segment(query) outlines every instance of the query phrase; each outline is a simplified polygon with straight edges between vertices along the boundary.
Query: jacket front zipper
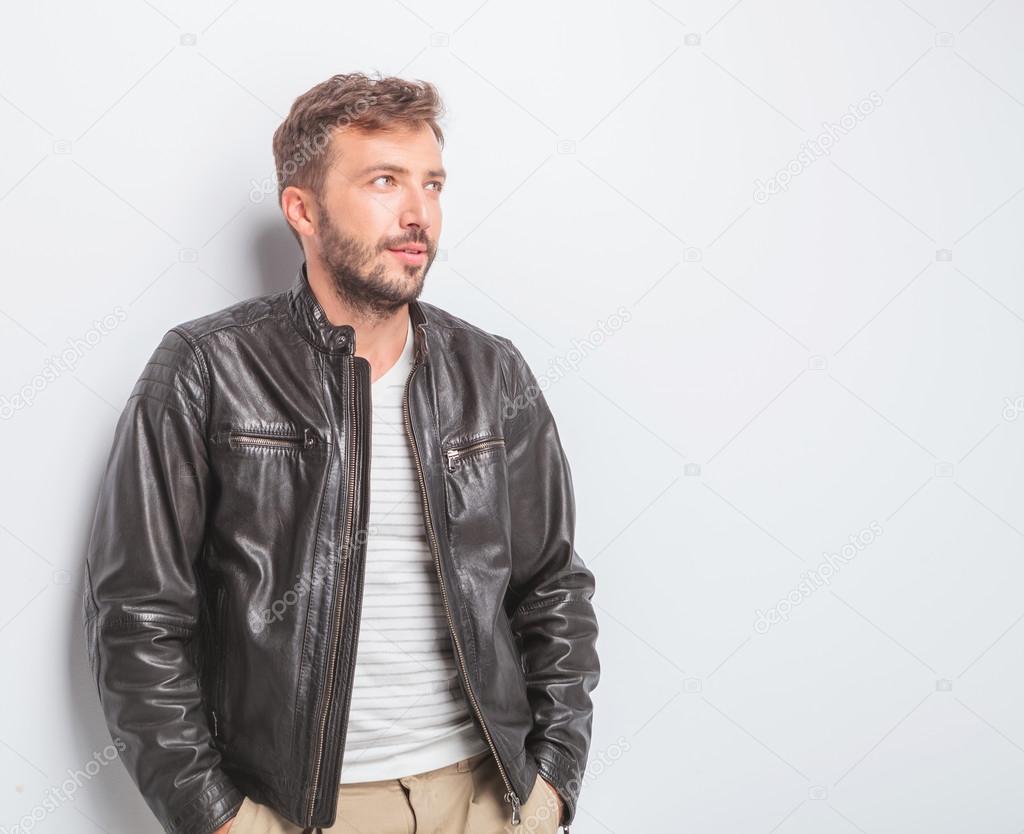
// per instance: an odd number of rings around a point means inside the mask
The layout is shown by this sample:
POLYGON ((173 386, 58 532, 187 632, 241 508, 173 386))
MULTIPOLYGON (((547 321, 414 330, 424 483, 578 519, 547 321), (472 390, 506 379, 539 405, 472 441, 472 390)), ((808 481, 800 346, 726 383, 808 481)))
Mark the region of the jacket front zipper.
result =
POLYGON ((457 467, 460 460, 491 448, 503 446, 505 442, 503 438, 487 438, 462 447, 449 449, 445 453, 449 470, 454 471, 457 467))
POLYGON ((497 764, 499 772, 507 790, 503 797, 505 801, 512 803, 511 824, 516 825, 520 823, 521 800, 512 785, 488 730, 466 672, 465 660, 454 626, 442 573, 434 528, 432 523, 421 460, 412 427, 408 401, 411 383, 421 363, 415 363, 407 378, 402 407, 406 431, 411 447, 420 490, 424 516, 428 532, 431 550, 440 587, 443 606, 456 652, 457 665, 462 676, 473 709, 483 729, 486 740, 497 764))
POLYGON ((354 355, 350 355, 350 385, 349 408, 349 472, 346 511, 339 550, 342 560, 340 577, 335 587, 332 610, 335 616, 332 625, 328 668, 324 685, 325 693, 323 697, 317 742, 313 760, 313 769, 307 813, 307 823, 311 826, 323 762, 323 754, 326 738, 326 726, 334 691, 334 682, 337 660, 340 629, 343 620, 338 605, 344 606, 346 585, 350 556, 346 549, 351 546, 355 509, 355 496, 357 456, 357 432, 356 419, 358 400, 356 389, 357 381, 354 355))
POLYGON ((303 449, 309 448, 315 443, 315 435, 311 429, 305 428, 301 435, 284 435, 271 432, 249 431, 233 431, 229 433, 229 443, 233 445, 268 448, 303 449))

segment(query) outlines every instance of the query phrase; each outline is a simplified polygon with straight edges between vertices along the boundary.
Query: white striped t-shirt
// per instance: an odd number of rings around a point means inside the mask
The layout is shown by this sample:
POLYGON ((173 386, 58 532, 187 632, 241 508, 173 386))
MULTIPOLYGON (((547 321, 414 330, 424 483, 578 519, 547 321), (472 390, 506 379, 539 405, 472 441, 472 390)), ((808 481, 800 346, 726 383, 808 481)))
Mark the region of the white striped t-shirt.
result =
POLYGON ((340 782, 346 783, 398 778, 445 766, 487 749, 487 745, 476 728, 460 686, 433 559, 427 540, 418 480, 403 421, 402 404, 406 379, 412 367, 414 339, 410 320, 405 346, 395 365, 371 385, 372 423, 368 532, 361 618, 352 696, 340 782))

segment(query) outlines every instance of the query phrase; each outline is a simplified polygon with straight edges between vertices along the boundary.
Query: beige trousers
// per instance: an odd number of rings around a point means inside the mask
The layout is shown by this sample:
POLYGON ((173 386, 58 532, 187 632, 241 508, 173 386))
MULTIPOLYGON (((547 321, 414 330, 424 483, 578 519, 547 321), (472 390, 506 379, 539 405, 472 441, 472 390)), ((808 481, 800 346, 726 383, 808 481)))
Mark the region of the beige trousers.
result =
MULTIPOLYGON (((504 785, 489 750, 450 765, 398 779, 342 784, 339 793, 335 825, 324 829, 325 834, 556 834, 559 829, 554 792, 538 776, 530 795, 522 804, 520 825, 510 825, 511 806, 503 801, 504 785)), ((284 819, 270 808, 245 797, 228 834, 301 834, 303 829, 284 819)))

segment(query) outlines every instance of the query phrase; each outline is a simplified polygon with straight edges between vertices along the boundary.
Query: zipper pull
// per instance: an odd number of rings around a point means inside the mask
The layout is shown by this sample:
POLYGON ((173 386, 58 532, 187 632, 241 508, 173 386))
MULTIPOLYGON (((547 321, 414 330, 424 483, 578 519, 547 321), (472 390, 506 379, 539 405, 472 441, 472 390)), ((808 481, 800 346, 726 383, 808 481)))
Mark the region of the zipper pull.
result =
POLYGON ((446 453, 448 467, 449 471, 454 471, 459 454, 459 450, 448 450, 446 453))
POLYGON ((211 716, 213 725, 212 730, 215 737, 219 737, 218 729, 218 725, 217 714, 215 710, 211 708, 211 716))
POLYGON ((510 791, 505 794, 505 800, 510 801, 512 806, 511 823, 513 825, 519 825, 521 821, 520 812, 521 802, 517 794, 513 791, 510 791))

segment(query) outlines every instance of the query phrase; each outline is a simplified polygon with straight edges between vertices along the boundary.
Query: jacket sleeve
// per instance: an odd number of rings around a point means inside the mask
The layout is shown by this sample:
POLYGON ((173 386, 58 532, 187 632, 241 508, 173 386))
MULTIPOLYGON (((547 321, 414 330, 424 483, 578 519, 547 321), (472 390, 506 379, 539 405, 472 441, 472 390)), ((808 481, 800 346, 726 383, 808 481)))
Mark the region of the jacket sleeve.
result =
POLYGON ((212 743, 198 677, 200 592, 195 567, 202 550, 209 490, 209 472, 205 438, 208 379, 197 347, 173 328, 163 337, 138 380, 120 416, 101 485, 87 552, 83 610, 88 656, 111 737, 123 743, 122 759, 148 805, 168 834, 209 834, 232 817, 244 798, 220 767, 220 755, 212 743))
POLYGON ((534 717, 534 727, 527 739, 527 751, 536 758, 541 775, 556 788, 565 804, 563 826, 573 821, 588 756, 592 726, 591 693, 599 681, 600 669, 596 646, 598 627, 591 599, 595 589, 595 578, 574 548, 575 506, 570 470, 552 414, 533 374, 518 350, 513 347, 512 395, 506 405, 506 440, 512 544, 512 629, 521 643, 528 694, 534 717))

